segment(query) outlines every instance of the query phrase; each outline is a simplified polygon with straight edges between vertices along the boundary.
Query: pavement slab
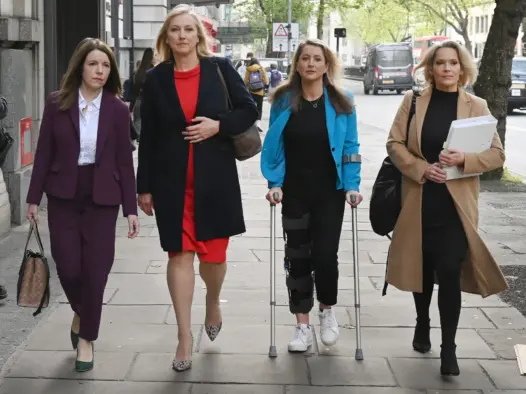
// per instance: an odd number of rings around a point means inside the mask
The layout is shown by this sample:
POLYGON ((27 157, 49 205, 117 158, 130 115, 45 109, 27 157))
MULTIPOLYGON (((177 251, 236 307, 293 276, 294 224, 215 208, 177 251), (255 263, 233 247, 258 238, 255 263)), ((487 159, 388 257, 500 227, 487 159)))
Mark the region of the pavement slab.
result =
POLYGON ((277 384, 282 385, 293 384, 304 385, 309 384, 307 364, 304 355, 283 355, 273 359, 261 355, 229 354, 194 354, 192 369, 177 374, 170 368, 174 357, 174 353, 141 353, 136 359, 129 376, 130 381, 167 381, 209 383, 263 384, 277 384))
POLYGON ((525 377, 520 375, 516 361, 500 360, 480 360, 479 363, 484 369, 495 384, 498 389, 507 389, 511 390, 516 389, 523 389, 524 387, 525 377))
POLYGON ((130 382, 92 381, 59 380, 45 379, 20 379, 8 378, 0 388, 0 394, 63 394, 67 394, 71 393, 80 394, 182 394, 190 394, 191 384, 181 383, 167 383, 130 382))
MULTIPOLYGON (((263 199, 268 187, 259 170, 259 157, 237 163, 242 190, 247 232, 232 238, 228 252, 228 267, 221 297, 223 328, 215 341, 210 341, 203 329, 206 312, 206 288, 198 272, 199 261, 195 260, 195 290, 191 317, 194 339, 193 368, 178 374, 171 367, 177 345, 177 324, 166 282, 167 254, 161 249, 155 218, 140 214, 142 235, 134 240, 127 239, 127 221, 120 216, 117 225, 116 258, 106 286, 100 335, 95 345, 95 370, 81 375, 74 371, 75 352, 71 348, 69 336, 72 313, 53 272, 53 304, 36 320, 40 322, 25 341, 17 337, 16 345, 2 332, 0 336, 0 363, 4 354, 14 354, 0 372, 0 394, 262 394, 526 394, 526 378, 519 375, 512 345, 526 342, 526 318, 508 301, 522 298, 521 278, 510 268, 507 280, 516 285, 506 297, 463 294, 457 342, 461 376, 445 380, 439 376, 440 334, 436 287, 431 306, 431 351, 424 355, 413 351, 411 344, 415 320, 412 294, 389 286, 386 295, 382 296, 389 240, 373 233, 369 221, 369 198, 375 177, 384 157, 388 126, 381 124, 376 112, 361 105, 359 124, 361 148, 363 157, 362 186, 365 201, 358 209, 358 249, 363 361, 355 361, 356 338, 351 208, 346 208, 339 252, 339 281, 338 304, 334 309, 340 328, 340 341, 330 349, 321 343, 317 306, 309 314, 315 341, 305 354, 288 354, 287 344, 292 336, 295 317, 290 313, 283 264, 284 248, 279 207, 276 220, 276 336, 277 358, 269 358, 270 332, 269 284, 270 278, 270 219, 268 203, 263 199)), ((523 239, 526 232, 526 192, 488 192, 480 195, 480 231, 498 262, 505 267, 526 267, 526 252, 523 239)), ((30 321, 32 310, 18 308, 11 298, 0 305, 0 329, 15 326, 15 320, 30 321)), ((3 248, 0 257, 19 262, 18 249, 7 253, 3 248)), ((15 229, 12 236, 23 239, 29 228, 26 224, 15 229)), ((47 248, 48 238, 44 211, 42 235, 47 248)), ((268 104, 264 104, 264 122, 268 121, 268 104)), ((360 94, 360 100, 378 100, 360 94)), ((14 269, 9 275, 16 278, 14 269)))
POLYGON ((463 359, 459 360, 460 376, 455 378, 444 378, 439 375, 440 365, 440 360, 436 359, 431 359, 424 362, 416 359, 390 358, 389 362, 397 381, 401 387, 420 389, 465 390, 478 390, 495 388, 492 382, 480 365, 476 360, 469 360, 463 359))

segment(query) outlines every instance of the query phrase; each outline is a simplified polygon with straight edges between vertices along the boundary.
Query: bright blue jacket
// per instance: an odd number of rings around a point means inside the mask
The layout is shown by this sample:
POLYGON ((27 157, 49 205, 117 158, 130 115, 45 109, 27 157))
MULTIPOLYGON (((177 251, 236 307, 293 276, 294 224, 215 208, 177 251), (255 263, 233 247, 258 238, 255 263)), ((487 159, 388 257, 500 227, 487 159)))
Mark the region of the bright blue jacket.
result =
MULTIPOLYGON (((325 101, 326 121, 331 149, 337 171, 338 177, 336 188, 338 190, 343 188, 346 192, 350 190, 359 191, 360 181, 361 162, 351 161, 344 162, 344 156, 355 158, 359 153, 359 146, 357 126, 356 106, 351 114, 341 114, 337 116, 336 112, 329 100, 326 88, 325 89, 325 101)), ((261 154, 261 169, 263 176, 267 179, 269 188, 283 186, 285 175, 285 156, 283 138, 283 131, 290 117, 291 109, 287 95, 271 105, 269 128, 264 141, 261 154)), ((352 100, 352 93, 348 92, 349 96, 352 100)))

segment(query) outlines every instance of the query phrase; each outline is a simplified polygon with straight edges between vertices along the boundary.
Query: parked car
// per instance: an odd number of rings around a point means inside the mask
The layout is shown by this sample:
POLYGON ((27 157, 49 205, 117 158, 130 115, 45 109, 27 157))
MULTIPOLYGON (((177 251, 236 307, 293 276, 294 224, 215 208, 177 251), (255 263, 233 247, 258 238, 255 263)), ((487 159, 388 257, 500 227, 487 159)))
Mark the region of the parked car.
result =
POLYGON ((508 113, 510 114, 516 109, 521 109, 526 108, 526 58, 520 57, 515 57, 512 62, 512 68, 511 72, 512 84, 509 91, 508 96, 508 113))
POLYGON ((403 91, 413 89, 413 78, 412 74, 413 68, 413 59, 412 46, 408 43, 391 43, 375 45, 368 53, 365 64, 362 68, 364 75, 363 85, 365 94, 369 94, 372 91, 375 96, 381 90, 386 90, 395 91, 400 95, 403 91))
MULTIPOLYGON (((526 57, 514 57, 512 61, 512 67, 511 74, 512 84, 509 90, 507 99, 508 103, 508 114, 512 114, 515 109, 526 109, 526 57)), ((465 88, 469 93, 475 94, 473 87, 470 85, 465 88)), ((477 67, 480 67, 480 60, 476 60, 477 67)))

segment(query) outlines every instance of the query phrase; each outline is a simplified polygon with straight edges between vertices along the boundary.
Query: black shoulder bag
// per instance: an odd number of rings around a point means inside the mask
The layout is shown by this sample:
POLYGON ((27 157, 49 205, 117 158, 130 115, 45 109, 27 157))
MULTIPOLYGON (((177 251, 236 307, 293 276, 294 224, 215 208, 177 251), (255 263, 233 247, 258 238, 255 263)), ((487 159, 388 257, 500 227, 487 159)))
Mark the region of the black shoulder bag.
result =
MULTIPOLYGON (((390 239, 389 233, 393 231, 401 210, 401 186, 402 176, 400 172, 392 162, 388 155, 384 160, 374 183, 370 200, 369 215, 371 225, 374 232, 379 235, 386 236, 390 239)), ((413 90, 413 94, 410 112, 408 117, 405 144, 407 148, 409 133, 409 126, 416 109, 416 99, 419 94, 413 90)))

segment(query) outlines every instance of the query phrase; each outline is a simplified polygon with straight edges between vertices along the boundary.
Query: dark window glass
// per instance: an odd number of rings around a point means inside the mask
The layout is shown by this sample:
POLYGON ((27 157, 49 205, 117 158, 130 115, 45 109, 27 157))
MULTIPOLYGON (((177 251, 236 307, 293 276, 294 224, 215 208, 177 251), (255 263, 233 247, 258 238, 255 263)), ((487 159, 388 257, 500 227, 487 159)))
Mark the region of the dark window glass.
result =
POLYGON ((409 50, 383 50, 377 52, 378 56, 378 62, 379 66, 384 67, 404 67, 412 64, 412 52, 409 50))

